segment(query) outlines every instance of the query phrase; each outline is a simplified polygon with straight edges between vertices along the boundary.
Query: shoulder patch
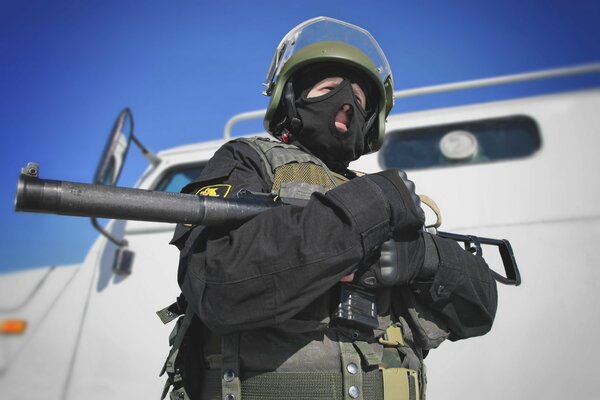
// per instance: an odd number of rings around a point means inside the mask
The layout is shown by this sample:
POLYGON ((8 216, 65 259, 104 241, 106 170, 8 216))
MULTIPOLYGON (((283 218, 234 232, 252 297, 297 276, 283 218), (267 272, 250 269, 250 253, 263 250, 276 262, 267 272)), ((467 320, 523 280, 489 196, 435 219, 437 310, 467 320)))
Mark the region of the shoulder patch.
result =
POLYGON ((216 197, 220 197, 224 198, 228 195, 230 191, 232 186, 229 184, 217 184, 213 185, 205 186, 197 190, 195 194, 201 196, 216 197))

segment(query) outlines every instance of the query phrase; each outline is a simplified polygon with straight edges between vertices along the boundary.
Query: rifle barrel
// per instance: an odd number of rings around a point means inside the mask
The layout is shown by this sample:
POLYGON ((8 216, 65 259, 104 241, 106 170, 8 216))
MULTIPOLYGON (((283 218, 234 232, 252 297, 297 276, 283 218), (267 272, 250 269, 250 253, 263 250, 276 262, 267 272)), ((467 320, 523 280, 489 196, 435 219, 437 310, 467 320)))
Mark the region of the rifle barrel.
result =
POLYGON ((41 179, 24 174, 20 174, 15 202, 15 210, 19 211, 102 218, 191 224, 212 226, 245 221, 266 210, 276 206, 263 203, 257 203, 234 199, 213 198, 188 194, 174 193, 63 181, 41 179))

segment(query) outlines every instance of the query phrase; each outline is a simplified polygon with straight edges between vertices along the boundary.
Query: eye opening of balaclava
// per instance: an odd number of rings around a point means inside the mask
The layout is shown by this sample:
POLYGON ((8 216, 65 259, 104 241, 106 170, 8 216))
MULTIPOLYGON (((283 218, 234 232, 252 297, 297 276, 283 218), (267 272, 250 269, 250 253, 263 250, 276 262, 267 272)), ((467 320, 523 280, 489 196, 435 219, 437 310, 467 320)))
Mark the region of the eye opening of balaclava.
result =
POLYGON ((317 96, 312 97, 308 97, 309 92, 312 90, 312 87, 306 89, 300 94, 299 99, 300 99, 307 103, 314 103, 326 100, 330 97, 334 96, 337 92, 342 90, 346 90, 346 86, 352 93, 352 101, 350 101, 350 96, 347 96, 348 104, 352 107, 353 111, 351 112, 359 111, 366 119, 367 111, 360 103, 351 85, 353 82, 348 79, 343 78, 342 82, 337 86, 331 90, 327 93, 317 96))
POLYGON ((302 93, 313 87, 319 82, 326 78, 338 76, 353 83, 358 84, 364 92, 366 97, 366 111, 369 115, 376 103, 376 92, 369 80, 364 74, 354 69, 334 63, 320 63, 322 64, 312 65, 304 68, 294 74, 293 83, 294 95, 297 100, 302 94, 302 93))

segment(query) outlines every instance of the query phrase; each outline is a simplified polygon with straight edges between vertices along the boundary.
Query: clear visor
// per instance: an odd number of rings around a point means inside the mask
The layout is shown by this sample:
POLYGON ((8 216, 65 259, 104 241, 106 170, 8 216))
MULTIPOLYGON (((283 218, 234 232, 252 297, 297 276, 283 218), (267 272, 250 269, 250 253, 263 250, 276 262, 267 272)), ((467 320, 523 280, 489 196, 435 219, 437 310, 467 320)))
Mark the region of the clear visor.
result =
POLYGON ((377 69, 380 78, 383 83, 392 74, 387 60, 379 45, 369 32, 357 26, 338 20, 326 17, 316 17, 302 23, 291 30, 283 39, 277 48, 267 75, 265 84, 268 94, 277 80, 281 70, 287 61, 301 49, 314 43, 326 41, 333 41, 344 42, 357 48, 370 58, 377 69))

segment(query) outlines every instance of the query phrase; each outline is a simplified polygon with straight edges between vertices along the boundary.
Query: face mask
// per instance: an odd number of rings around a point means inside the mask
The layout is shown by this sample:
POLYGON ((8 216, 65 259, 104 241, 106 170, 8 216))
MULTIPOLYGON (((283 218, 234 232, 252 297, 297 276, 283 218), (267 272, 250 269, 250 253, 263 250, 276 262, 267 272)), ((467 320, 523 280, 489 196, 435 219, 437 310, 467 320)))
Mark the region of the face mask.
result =
POLYGON ((365 125, 366 113, 359 104, 353 92, 350 81, 344 80, 340 85, 325 95, 312 98, 305 98, 309 91, 305 90, 295 104, 299 118, 302 122, 302 128, 298 136, 300 143, 327 164, 334 163, 345 164, 358 158, 362 155, 364 148, 364 135, 363 130, 365 125), (342 133, 337 130, 335 125, 336 115, 344 104, 349 104, 352 110, 347 122, 347 131, 342 133))

